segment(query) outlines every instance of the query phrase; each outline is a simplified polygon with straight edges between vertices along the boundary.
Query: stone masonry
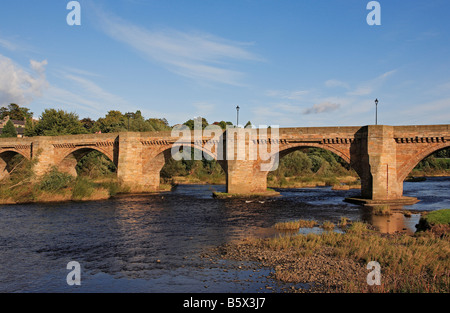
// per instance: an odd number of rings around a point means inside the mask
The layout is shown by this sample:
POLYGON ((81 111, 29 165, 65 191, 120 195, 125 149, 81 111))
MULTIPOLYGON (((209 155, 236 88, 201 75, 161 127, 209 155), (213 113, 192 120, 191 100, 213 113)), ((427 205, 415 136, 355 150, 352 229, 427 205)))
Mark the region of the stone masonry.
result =
POLYGON ((181 147, 195 147, 211 157, 217 159, 226 173, 228 193, 245 195, 264 193, 267 189, 267 175, 271 169, 263 166, 269 162, 258 149, 264 144, 272 161, 298 149, 309 147, 315 147, 328 150, 338 155, 356 171, 361 179, 361 197, 365 199, 378 200, 393 200, 403 198, 403 182, 412 169, 424 158, 436 151, 450 146, 450 125, 391 126, 381 125, 359 127, 332 127, 280 128, 276 134, 273 130, 264 135, 259 129, 248 135, 239 144, 232 138, 234 134, 229 130, 198 137, 198 133, 190 132, 167 132, 96 134, 52 137, 8 138, 0 138, 0 179, 6 177, 11 169, 8 164, 14 155, 19 154, 28 159, 37 159, 35 170, 37 176, 41 176, 54 166, 65 172, 76 175, 75 166, 82 156, 94 150, 100 151, 116 165, 118 178, 121 183, 130 187, 132 191, 143 192, 159 190, 160 172, 168 158, 172 158, 172 150, 177 150, 181 147), (221 153, 221 145, 229 153, 221 153), (236 157, 242 152, 245 157, 236 157))

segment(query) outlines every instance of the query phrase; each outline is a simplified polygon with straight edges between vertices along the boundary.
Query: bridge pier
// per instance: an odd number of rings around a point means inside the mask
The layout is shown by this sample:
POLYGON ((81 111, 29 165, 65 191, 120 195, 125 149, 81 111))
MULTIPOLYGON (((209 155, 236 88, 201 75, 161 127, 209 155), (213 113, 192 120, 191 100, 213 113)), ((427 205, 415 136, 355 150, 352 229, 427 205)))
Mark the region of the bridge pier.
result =
POLYGON ((266 193, 267 189, 267 172, 262 172, 260 169, 259 163, 255 161, 243 160, 233 160, 231 161, 227 161, 227 193, 232 194, 240 194, 244 195, 261 194, 266 193))
POLYGON ((36 177, 41 177, 47 173, 51 168, 51 167, 56 165, 54 161, 54 147, 50 140, 53 138, 47 137, 32 137, 31 150, 31 155, 33 159, 37 159, 34 168, 34 170, 36 177))
POLYGON ((131 192, 140 192, 147 191, 147 187, 143 176, 142 163, 142 145, 139 140, 139 134, 135 133, 127 133, 119 133, 119 152, 117 172, 117 176, 120 184, 129 188, 131 192))
POLYGON ((157 153, 156 157, 151 151, 146 150, 141 141, 141 133, 119 133, 119 151, 117 171, 118 180, 123 185, 129 188, 131 192, 149 192, 158 191, 160 186, 160 172, 164 165, 168 152, 170 155, 170 150, 165 152, 157 153))
POLYGON ((361 180, 361 197, 360 201, 367 204, 391 203, 402 203, 409 204, 417 202, 417 198, 411 198, 403 197, 403 181, 399 181, 397 174, 397 147, 394 135, 394 126, 372 125, 367 127, 367 133, 363 133, 364 135, 360 144, 360 168, 359 172, 361 180))

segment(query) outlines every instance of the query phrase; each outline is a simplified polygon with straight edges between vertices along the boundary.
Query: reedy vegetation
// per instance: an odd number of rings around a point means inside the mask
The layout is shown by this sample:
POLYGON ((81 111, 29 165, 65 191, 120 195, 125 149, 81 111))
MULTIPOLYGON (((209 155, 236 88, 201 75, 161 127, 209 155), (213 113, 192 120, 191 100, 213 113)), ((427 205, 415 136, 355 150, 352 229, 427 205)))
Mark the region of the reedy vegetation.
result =
MULTIPOLYGON (((252 239, 252 245, 273 251, 278 251, 278 255, 283 255, 285 251, 295 251, 299 259, 313 255, 319 251, 327 251, 329 256, 344 259, 350 259, 360 263, 364 266, 372 261, 378 261, 381 266, 382 277, 380 286, 370 286, 360 277, 354 277, 343 283, 345 292, 450 292, 450 234, 437 236, 431 232, 418 232, 413 236, 402 234, 384 236, 377 232, 368 229, 366 223, 356 222, 347 227, 345 233, 325 232, 321 234, 295 235, 287 235, 266 239, 252 239)), ((295 268, 287 266, 275 268, 279 271, 276 276, 281 279, 285 277, 296 277, 295 268)), ((279 261, 281 265, 284 261, 279 261)))

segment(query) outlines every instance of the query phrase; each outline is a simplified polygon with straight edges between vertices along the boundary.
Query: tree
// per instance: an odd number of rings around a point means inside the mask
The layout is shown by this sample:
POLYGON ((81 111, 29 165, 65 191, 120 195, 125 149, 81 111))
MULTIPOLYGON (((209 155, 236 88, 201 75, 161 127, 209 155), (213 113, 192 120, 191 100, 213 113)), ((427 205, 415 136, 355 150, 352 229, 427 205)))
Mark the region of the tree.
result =
POLYGON ((0 119, 4 119, 7 115, 8 116, 13 120, 20 120, 22 121, 26 119, 31 118, 33 117, 33 113, 28 110, 30 109, 21 107, 19 105, 12 103, 6 108, 4 107, 0 108, 0 119))
POLYGON ((150 124, 156 132, 157 131, 170 131, 171 129, 167 120, 165 119, 149 118, 146 122, 150 124))
POLYGON ((42 114, 41 118, 34 128, 34 133, 38 136, 54 136, 67 135, 82 134, 86 134, 87 132, 80 121, 77 114, 73 113, 69 113, 65 111, 61 110, 50 109, 46 109, 42 114))
POLYGON ((248 128, 253 128, 253 126, 251 122, 249 120, 245 126, 245 128, 250 127, 248 128))
POLYGON ((28 118, 26 119, 24 135, 27 137, 31 137, 35 135, 34 124, 32 118, 28 118))
POLYGON ((97 125, 100 129, 102 133, 106 133, 123 132, 127 131, 127 121, 128 123, 127 117, 123 115, 120 111, 112 110, 107 113, 107 115, 103 118, 99 118, 97 121, 97 125))
POLYGON ((10 120, 6 123, 5 127, 2 130, 1 136, 2 138, 17 137, 17 132, 15 127, 12 121, 10 120))
POLYGON ((150 123, 147 122, 142 115, 141 111, 137 110, 136 113, 131 113, 130 116, 130 124, 129 131, 140 132, 146 132, 153 131, 155 130, 150 123))
POLYGON ((84 118, 81 120, 80 121, 82 125, 89 133, 93 133, 99 130, 97 126, 95 121, 90 118, 84 118))
MULTIPOLYGON (((200 121, 200 117, 198 117, 194 119, 196 120, 191 119, 183 124, 189 127, 189 129, 194 130, 195 125, 195 121, 200 121)), ((202 129, 204 129, 209 125, 206 119, 205 118, 201 118, 201 121, 202 129)))
POLYGON ((226 130, 227 126, 233 126, 232 122, 231 122, 219 121, 221 122, 216 122, 212 124, 220 126, 223 130, 226 130))

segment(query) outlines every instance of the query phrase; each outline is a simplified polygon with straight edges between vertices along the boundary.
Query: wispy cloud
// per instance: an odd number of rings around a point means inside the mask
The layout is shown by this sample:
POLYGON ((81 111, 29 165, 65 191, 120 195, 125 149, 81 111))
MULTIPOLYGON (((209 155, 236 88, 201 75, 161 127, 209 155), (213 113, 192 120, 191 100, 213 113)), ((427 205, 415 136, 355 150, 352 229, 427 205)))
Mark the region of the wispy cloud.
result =
POLYGON ((266 90, 266 95, 270 97, 274 97, 282 99, 291 100, 299 100, 304 99, 305 96, 310 94, 310 90, 296 90, 292 91, 286 90, 268 90, 267 92, 266 90))
POLYGON ((131 47, 151 60, 159 63, 169 70, 179 75, 199 80, 235 85, 241 85, 245 73, 235 69, 237 61, 261 61, 262 59, 246 49, 252 44, 232 41, 210 34, 196 31, 188 32, 171 29, 149 29, 135 25, 114 15, 98 11, 98 20, 102 31, 112 38, 131 47))
POLYGON ((0 38, 0 46, 8 50, 12 51, 16 51, 18 48, 18 46, 10 41, 9 41, 5 39, 0 38))
POLYGON ((46 60, 39 62, 34 60, 30 60, 30 69, 25 69, 13 62, 14 61, 0 54, 0 106, 8 105, 10 103, 16 103, 22 105, 27 105, 35 99, 42 96, 42 92, 48 85, 48 84, 45 74, 45 66, 48 64, 46 60))
POLYGON ((363 83, 358 86, 353 90, 348 92, 347 94, 351 96, 364 96, 372 94, 375 90, 380 88, 386 81, 389 77, 396 73, 396 70, 392 70, 385 73, 369 81, 363 83))
MULTIPOLYGON (((56 105, 65 109, 71 110, 76 109, 99 115, 103 115, 107 111, 117 109, 122 109, 129 108, 130 104, 121 97, 105 90, 96 82, 80 75, 65 71, 57 71, 57 75, 60 83, 59 85, 53 85, 49 87, 45 94, 45 101, 50 105, 56 105)), ((83 70, 77 70, 76 73, 83 73, 83 70)))
POLYGON ((193 105, 196 109, 196 115, 199 116, 205 117, 213 112, 216 106, 212 103, 204 102, 198 102, 193 105))
POLYGON ((325 86, 330 88, 339 87, 347 89, 351 88, 350 87, 348 83, 339 80, 333 79, 332 79, 325 82, 325 86))

